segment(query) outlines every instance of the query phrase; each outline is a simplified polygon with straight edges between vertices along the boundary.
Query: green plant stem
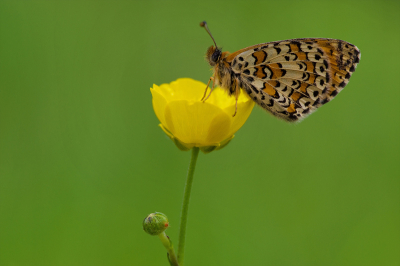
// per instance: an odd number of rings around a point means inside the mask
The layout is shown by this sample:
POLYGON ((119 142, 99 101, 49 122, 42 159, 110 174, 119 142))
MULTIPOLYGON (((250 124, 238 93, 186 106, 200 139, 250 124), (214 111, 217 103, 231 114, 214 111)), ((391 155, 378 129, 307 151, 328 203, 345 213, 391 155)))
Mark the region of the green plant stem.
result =
POLYGON ((186 227, 188 211, 191 189, 193 181, 194 172, 198 156, 199 151, 199 147, 193 147, 192 152, 191 159, 189 167, 184 193, 183 201, 182 205, 179 236, 178 249, 178 261, 180 266, 183 266, 185 241, 186 227))
POLYGON ((169 261, 171 266, 179 266, 177 258, 173 247, 172 243, 164 231, 163 233, 162 233, 158 235, 162 243, 167 250, 168 251, 168 255, 169 261))

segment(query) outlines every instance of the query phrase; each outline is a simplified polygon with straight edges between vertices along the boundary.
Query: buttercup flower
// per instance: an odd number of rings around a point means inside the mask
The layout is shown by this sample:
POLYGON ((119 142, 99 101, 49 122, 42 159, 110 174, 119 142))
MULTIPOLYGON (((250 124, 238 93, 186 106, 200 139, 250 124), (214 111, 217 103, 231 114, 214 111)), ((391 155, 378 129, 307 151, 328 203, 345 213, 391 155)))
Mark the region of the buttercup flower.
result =
POLYGON ((203 96, 206 86, 204 83, 188 78, 181 78, 169 84, 155 85, 150 89, 153 97, 152 102, 155 113, 161 123, 160 126, 165 133, 173 140, 179 149, 184 150, 188 150, 194 147, 198 147, 204 152, 208 152, 225 147, 234 136, 234 133, 241 128, 249 116, 254 106, 254 102, 244 93, 240 92, 238 100, 236 116, 232 117, 235 111, 235 97, 230 96, 220 88, 215 88, 208 99, 204 102, 200 101, 203 96))

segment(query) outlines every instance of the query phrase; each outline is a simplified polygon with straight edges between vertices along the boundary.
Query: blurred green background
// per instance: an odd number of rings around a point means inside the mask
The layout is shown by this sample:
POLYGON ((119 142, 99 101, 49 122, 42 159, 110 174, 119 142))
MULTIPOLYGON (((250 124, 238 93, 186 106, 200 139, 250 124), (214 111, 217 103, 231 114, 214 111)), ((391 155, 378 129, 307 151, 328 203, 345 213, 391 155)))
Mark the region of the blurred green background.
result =
POLYGON ((150 87, 187 76, 207 83, 211 71, 203 56, 212 41, 198 23, 206 19, 218 44, 230 52, 258 43, 302 37, 324 37, 342 39, 359 46, 362 54, 361 61, 349 84, 338 97, 302 122, 294 125, 278 120, 257 107, 233 141, 223 150, 199 156, 189 212, 185 261, 188 266, 205 265, 400 265, 400 142, 399 81, 400 5, 399 1, 52 1, 8 1, 0 0, 0 265, 167 265, 166 252, 157 237, 152 237, 142 232, 142 221, 150 212, 161 211, 169 216, 171 226, 166 233, 177 243, 180 209, 190 152, 180 152, 160 129, 151 104, 150 87))

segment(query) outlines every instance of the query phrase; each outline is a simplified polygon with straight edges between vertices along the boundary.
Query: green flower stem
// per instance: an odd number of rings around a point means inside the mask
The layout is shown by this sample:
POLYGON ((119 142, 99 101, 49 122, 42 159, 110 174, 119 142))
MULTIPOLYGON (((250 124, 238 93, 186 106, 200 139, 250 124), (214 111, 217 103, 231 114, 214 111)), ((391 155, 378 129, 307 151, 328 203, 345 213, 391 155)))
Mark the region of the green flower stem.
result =
POLYGON ((168 252, 168 258, 171 266, 179 266, 177 258, 173 247, 172 243, 164 231, 162 233, 158 235, 162 243, 167 250, 168 252))
POLYGON ((192 152, 190 164, 189 166, 187 178, 185 187, 183 200, 182 207, 180 225, 179 237, 178 248, 178 261, 180 266, 183 266, 184 253, 185 239, 186 227, 188 211, 189 202, 192 184, 193 180, 194 172, 198 156, 199 151, 199 147, 193 147, 192 152))

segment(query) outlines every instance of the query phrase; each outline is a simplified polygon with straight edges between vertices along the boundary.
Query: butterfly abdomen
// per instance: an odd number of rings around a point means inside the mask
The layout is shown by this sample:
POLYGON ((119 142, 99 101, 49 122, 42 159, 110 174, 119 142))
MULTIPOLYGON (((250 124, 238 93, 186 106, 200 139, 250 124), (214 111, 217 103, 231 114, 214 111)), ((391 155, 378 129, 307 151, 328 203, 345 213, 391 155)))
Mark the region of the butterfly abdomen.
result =
POLYGON ((214 69, 215 73, 214 74, 216 84, 227 91, 229 95, 235 94, 236 90, 240 89, 242 84, 241 80, 240 75, 234 73, 232 69, 228 63, 223 59, 222 59, 214 69))

